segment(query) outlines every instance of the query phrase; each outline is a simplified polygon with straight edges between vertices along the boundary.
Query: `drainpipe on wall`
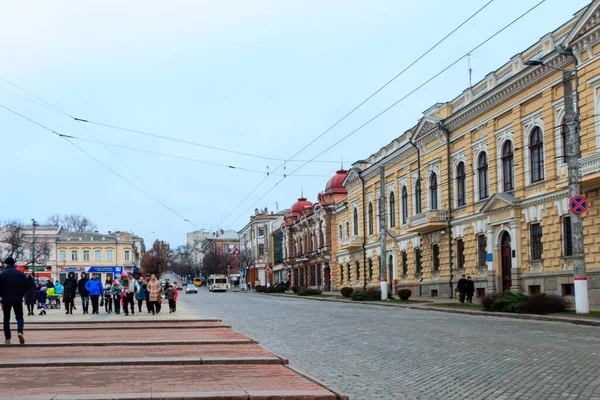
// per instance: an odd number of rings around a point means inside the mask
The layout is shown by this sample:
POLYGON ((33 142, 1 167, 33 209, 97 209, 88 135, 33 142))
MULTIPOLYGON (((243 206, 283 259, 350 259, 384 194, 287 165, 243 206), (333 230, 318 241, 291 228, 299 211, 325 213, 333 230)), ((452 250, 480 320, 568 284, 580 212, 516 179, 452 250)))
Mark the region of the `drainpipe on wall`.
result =
MULTIPOLYGON (((418 162, 417 178, 420 184, 421 188, 421 193, 422 191, 422 186, 420 170, 421 168, 421 157, 420 150, 417 145, 413 142, 413 136, 411 135, 410 139, 409 137, 409 142, 413 148, 415 148, 417 152, 417 164, 418 162)), ((419 282, 419 298, 422 294, 422 287, 420 282, 422 282, 422 276, 421 276, 421 280, 419 282)), ((421 275, 422 275, 422 264, 421 266, 421 275)), ((422 195, 420 200, 422 204, 422 195)), ((422 261, 422 256, 421 258, 421 263, 422 261)), ((420 239, 420 234, 419 233, 419 237, 420 239)), ((420 244, 420 240, 419 241, 419 246, 420 244)))
POLYGON ((450 150, 450 130, 441 122, 438 123, 438 128, 443 131, 446 136, 446 149, 447 165, 448 183, 447 187, 448 205, 448 213, 446 222, 448 233, 449 266, 449 298, 453 298, 453 265, 452 228, 452 198, 451 187, 452 189, 450 150))
POLYGON ((358 174, 361 181, 362 187, 363 209, 362 216, 363 224, 362 222, 363 240, 362 248, 363 252, 363 272, 364 280, 363 290, 366 290, 367 282, 367 273, 366 250, 365 245, 367 234, 366 228, 365 209, 366 205, 365 200, 365 184, 364 180, 360 174, 358 174))

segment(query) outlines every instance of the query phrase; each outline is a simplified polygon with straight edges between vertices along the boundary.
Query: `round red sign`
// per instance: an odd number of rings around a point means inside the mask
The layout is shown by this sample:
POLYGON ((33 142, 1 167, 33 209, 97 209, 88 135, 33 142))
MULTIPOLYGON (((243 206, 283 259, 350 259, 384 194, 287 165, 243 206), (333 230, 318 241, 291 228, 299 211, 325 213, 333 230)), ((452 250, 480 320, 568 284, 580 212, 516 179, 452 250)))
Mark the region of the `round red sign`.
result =
POLYGON ((588 200, 583 196, 579 195, 571 198, 569 202, 569 207, 571 211, 575 214, 583 214, 588 208, 588 200))

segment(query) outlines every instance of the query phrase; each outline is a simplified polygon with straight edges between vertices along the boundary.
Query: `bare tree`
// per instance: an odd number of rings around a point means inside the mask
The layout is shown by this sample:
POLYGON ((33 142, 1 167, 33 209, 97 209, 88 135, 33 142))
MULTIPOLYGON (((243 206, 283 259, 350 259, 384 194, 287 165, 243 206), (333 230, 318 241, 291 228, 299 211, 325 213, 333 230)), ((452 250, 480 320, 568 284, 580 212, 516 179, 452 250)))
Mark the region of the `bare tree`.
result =
POLYGON ((213 274, 227 274, 228 256, 219 254, 215 251, 210 252, 205 254, 202 261, 202 272, 206 278, 213 274))
POLYGON ((71 232, 91 232, 97 229, 97 225, 90 220, 86 217, 79 214, 66 214, 62 216, 58 214, 53 214, 47 218, 47 223, 53 225, 58 226, 62 226, 66 231, 71 232))
POLYGON ((253 249, 246 248, 242 250, 241 250, 239 254, 237 256, 237 262, 238 260, 240 266, 247 269, 249 267, 254 264, 255 260, 255 255, 253 249))
POLYGON ((150 250, 146 252, 141 262, 141 266, 144 273, 149 274, 154 274, 158 277, 169 270, 173 257, 173 252, 168 243, 157 239, 150 250))
MULTIPOLYGON (((0 230, 0 243, 2 243, 6 252, 6 257, 11 256, 17 261, 20 266, 27 266, 33 264, 42 264, 50 258, 51 245, 45 238, 37 238, 34 243, 34 236, 27 233, 22 223, 18 221, 8 221, 0 230), (29 253, 27 257, 25 255, 25 250, 29 253)), ((0 262, 4 268, 5 258, 0 257, 0 262)))

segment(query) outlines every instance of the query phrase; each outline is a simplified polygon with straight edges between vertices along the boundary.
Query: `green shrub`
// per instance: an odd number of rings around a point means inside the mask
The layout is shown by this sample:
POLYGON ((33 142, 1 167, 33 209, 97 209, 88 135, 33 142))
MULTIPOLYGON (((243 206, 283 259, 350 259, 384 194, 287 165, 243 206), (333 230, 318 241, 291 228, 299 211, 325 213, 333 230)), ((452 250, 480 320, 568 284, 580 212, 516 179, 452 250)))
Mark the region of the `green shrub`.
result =
POLYGON ((296 295, 301 289, 301 287, 297 286, 294 286, 293 285, 292 290, 296 295))
POLYGON ((557 295, 543 293, 527 297, 522 304, 522 313, 539 314, 546 314, 562 312, 566 311, 570 304, 566 299, 557 295))
POLYGON ((318 289, 306 288, 302 289, 297 293, 300 296, 304 296, 321 295, 322 293, 322 291, 318 289))
POLYGON ((351 296, 353 301, 368 301, 369 299, 369 294, 365 291, 354 291, 351 296))
POLYGON ((354 289, 350 287, 343 287, 340 291, 343 297, 347 298, 351 296, 354 291, 354 289))
POLYGON ((368 300, 373 301, 381 300, 381 290, 380 288, 376 288, 372 287, 374 288, 370 288, 366 291, 368 295, 368 300))
POLYGON ((398 289, 397 294, 400 299, 400 300, 405 301, 409 299, 412 294, 412 292, 410 289, 404 288, 400 288, 402 289, 398 289))
POLYGON ((486 296, 482 301, 483 306, 485 310, 490 311, 496 311, 514 313, 521 313, 522 311, 524 301, 529 297, 523 294, 508 291, 500 295, 495 294, 495 295, 486 296))

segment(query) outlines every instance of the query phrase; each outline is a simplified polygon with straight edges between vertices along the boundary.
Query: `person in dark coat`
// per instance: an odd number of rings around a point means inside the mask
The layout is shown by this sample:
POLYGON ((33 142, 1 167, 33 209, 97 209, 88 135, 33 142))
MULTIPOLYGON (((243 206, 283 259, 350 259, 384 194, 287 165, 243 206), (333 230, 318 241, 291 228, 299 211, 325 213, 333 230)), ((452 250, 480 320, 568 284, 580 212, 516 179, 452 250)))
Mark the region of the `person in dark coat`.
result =
POLYGON ((48 279, 46 282, 46 287, 49 288, 47 289, 54 288, 55 285, 54 284, 52 280, 53 279, 48 279))
POLYGON ((35 280, 32 274, 27 274, 27 291, 25 295, 25 303, 27 307, 28 311, 28 316, 34 315, 34 309, 36 301, 36 297, 37 287, 35 283, 35 280))
POLYGON ((472 280, 471 276, 468 276, 467 278, 465 294, 466 294, 466 300, 468 303, 472 303, 473 293, 474 295, 475 290, 474 283, 472 280))
POLYGON ((89 304, 89 292, 86 287, 86 285, 88 281, 87 275, 85 272, 81 272, 81 277, 78 282, 78 290, 81 297, 83 310, 83 314, 88 314, 89 304))
POLYGON ((465 299, 466 292, 467 286, 467 280, 463 274, 462 276, 459 280, 456 289, 460 295, 459 299, 460 303, 464 303, 465 299))
POLYGON ((74 301, 76 296, 77 288, 78 290, 78 283, 74 272, 69 272, 67 278, 64 282, 63 287, 63 296, 66 310, 66 314, 73 314, 74 301))
POLYGON ((7 257, 5 261, 6 269, 0 275, 0 297, 2 298, 3 318, 3 326, 5 337, 5 344, 9 345, 11 340, 10 320, 11 310, 14 310, 15 317, 17 321, 17 331, 20 344, 25 344, 24 334, 23 298, 27 291, 28 287, 28 282, 24 273, 16 269, 15 264, 15 260, 11 257, 7 257))

